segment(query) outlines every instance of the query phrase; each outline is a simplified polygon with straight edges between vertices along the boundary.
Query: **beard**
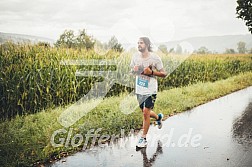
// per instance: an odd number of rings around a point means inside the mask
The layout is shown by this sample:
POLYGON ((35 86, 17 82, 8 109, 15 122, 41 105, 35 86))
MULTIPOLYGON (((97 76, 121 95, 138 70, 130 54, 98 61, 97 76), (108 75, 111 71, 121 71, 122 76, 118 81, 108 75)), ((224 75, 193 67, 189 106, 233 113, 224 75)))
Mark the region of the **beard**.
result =
POLYGON ((138 51, 143 52, 146 50, 146 47, 138 47, 138 51))

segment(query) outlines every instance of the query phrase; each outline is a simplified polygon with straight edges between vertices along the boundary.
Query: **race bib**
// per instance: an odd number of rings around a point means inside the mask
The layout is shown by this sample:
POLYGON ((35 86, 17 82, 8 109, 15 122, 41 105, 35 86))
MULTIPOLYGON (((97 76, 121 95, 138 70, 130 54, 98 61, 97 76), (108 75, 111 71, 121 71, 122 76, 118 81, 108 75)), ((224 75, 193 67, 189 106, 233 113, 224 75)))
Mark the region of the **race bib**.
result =
POLYGON ((146 79, 140 77, 137 77, 137 85, 143 87, 148 88, 148 85, 149 81, 150 80, 146 79))

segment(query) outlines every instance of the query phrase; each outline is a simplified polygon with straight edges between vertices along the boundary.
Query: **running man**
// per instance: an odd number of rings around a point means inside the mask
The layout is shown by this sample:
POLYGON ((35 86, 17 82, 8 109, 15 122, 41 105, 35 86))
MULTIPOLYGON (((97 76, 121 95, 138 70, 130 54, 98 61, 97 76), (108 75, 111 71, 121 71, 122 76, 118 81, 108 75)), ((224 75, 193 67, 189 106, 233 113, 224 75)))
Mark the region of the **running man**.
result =
POLYGON ((150 117, 156 119, 159 130, 162 126, 163 113, 156 114, 156 113, 152 111, 157 95, 158 85, 156 77, 166 77, 167 75, 163 68, 163 64, 160 57, 152 53, 152 49, 150 40, 146 37, 140 37, 138 43, 138 50, 140 53, 133 55, 130 65, 136 75, 135 92, 136 93, 138 102, 143 114, 143 133, 137 144, 137 147, 146 147, 147 143, 146 136, 148 132, 150 124, 150 117))

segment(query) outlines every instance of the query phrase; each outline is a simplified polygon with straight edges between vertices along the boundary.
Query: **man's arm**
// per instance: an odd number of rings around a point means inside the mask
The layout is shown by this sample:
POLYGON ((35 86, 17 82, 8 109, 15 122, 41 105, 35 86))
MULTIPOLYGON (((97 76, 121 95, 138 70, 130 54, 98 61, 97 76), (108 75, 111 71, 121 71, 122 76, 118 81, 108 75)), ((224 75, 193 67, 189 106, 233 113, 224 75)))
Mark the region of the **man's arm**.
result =
POLYGON ((144 70, 143 74, 147 75, 151 75, 160 77, 164 77, 163 78, 167 76, 167 74, 164 70, 163 68, 158 71, 154 71, 152 70, 148 67, 147 66, 144 70))
POLYGON ((157 71, 153 71, 153 75, 156 76, 164 78, 168 75, 167 74, 164 70, 163 67, 161 70, 157 71))

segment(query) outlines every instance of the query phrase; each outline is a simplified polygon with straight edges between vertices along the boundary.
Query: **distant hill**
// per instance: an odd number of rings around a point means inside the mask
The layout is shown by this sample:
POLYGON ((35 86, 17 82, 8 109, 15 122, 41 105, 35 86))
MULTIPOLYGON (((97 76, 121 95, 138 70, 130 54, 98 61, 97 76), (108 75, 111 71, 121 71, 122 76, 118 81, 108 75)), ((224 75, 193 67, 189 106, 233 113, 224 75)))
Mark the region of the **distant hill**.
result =
POLYGON ((237 43, 241 41, 246 43, 246 48, 248 49, 252 48, 252 35, 250 34, 246 35, 233 35, 217 36, 199 37, 194 37, 183 40, 167 42, 164 43, 167 47, 169 51, 171 48, 175 48, 177 45, 178 44, 182 42, 187 42, 191 44, 193 46, 194 50, 198 50, 200 47, 204 46, 210 51, 214 51, 220 53, 224 53, 227 48, 229 49, 231 48, 236 50, 237 52, 237 43))
POLYGON ((11 41, 15 43, 21 42, 20 43, 24 42, 25 43, 32 43, 45 42, 49 42, 47 43, 53 44, 54 42, 54 40, 46 38, 34 36, 28 35, 19 34, 7 33, 0 32, 0 44, 8 41, 11 41))
MULTIPOLYGON (((210 51, 221 53, 225 52, 226 49, 231 49, 231 48, 237 51, 237 43, 241 41, 246 43, 246 48, 251 50, 252 46, 252 37, 251 33, 246 35, 232 35, 216 36, 196 37, 189 38, 182 40, 167 42, 154 44, 157 46, 161 44, 167 45, 168 51, 172 48, 176 48, 177 45, 183 42, 187 42, 192 45, 192 46, 194 50, 198 50, 200 47, 204 46, 210 51)), ((19 42, 23 42, 38 43, 39 41, 44 42, 49 42, 47 43, 53 44, 55 41, 51 39, 40 37, 35 36, 18 34, 10 33, 4 33, 0 32, 0 44, 10 40, 16 43, 19 42)), ((124 49, 130 49, 129 46, 137 46, 127 43, 129 44, 123 44, 124 49)))

